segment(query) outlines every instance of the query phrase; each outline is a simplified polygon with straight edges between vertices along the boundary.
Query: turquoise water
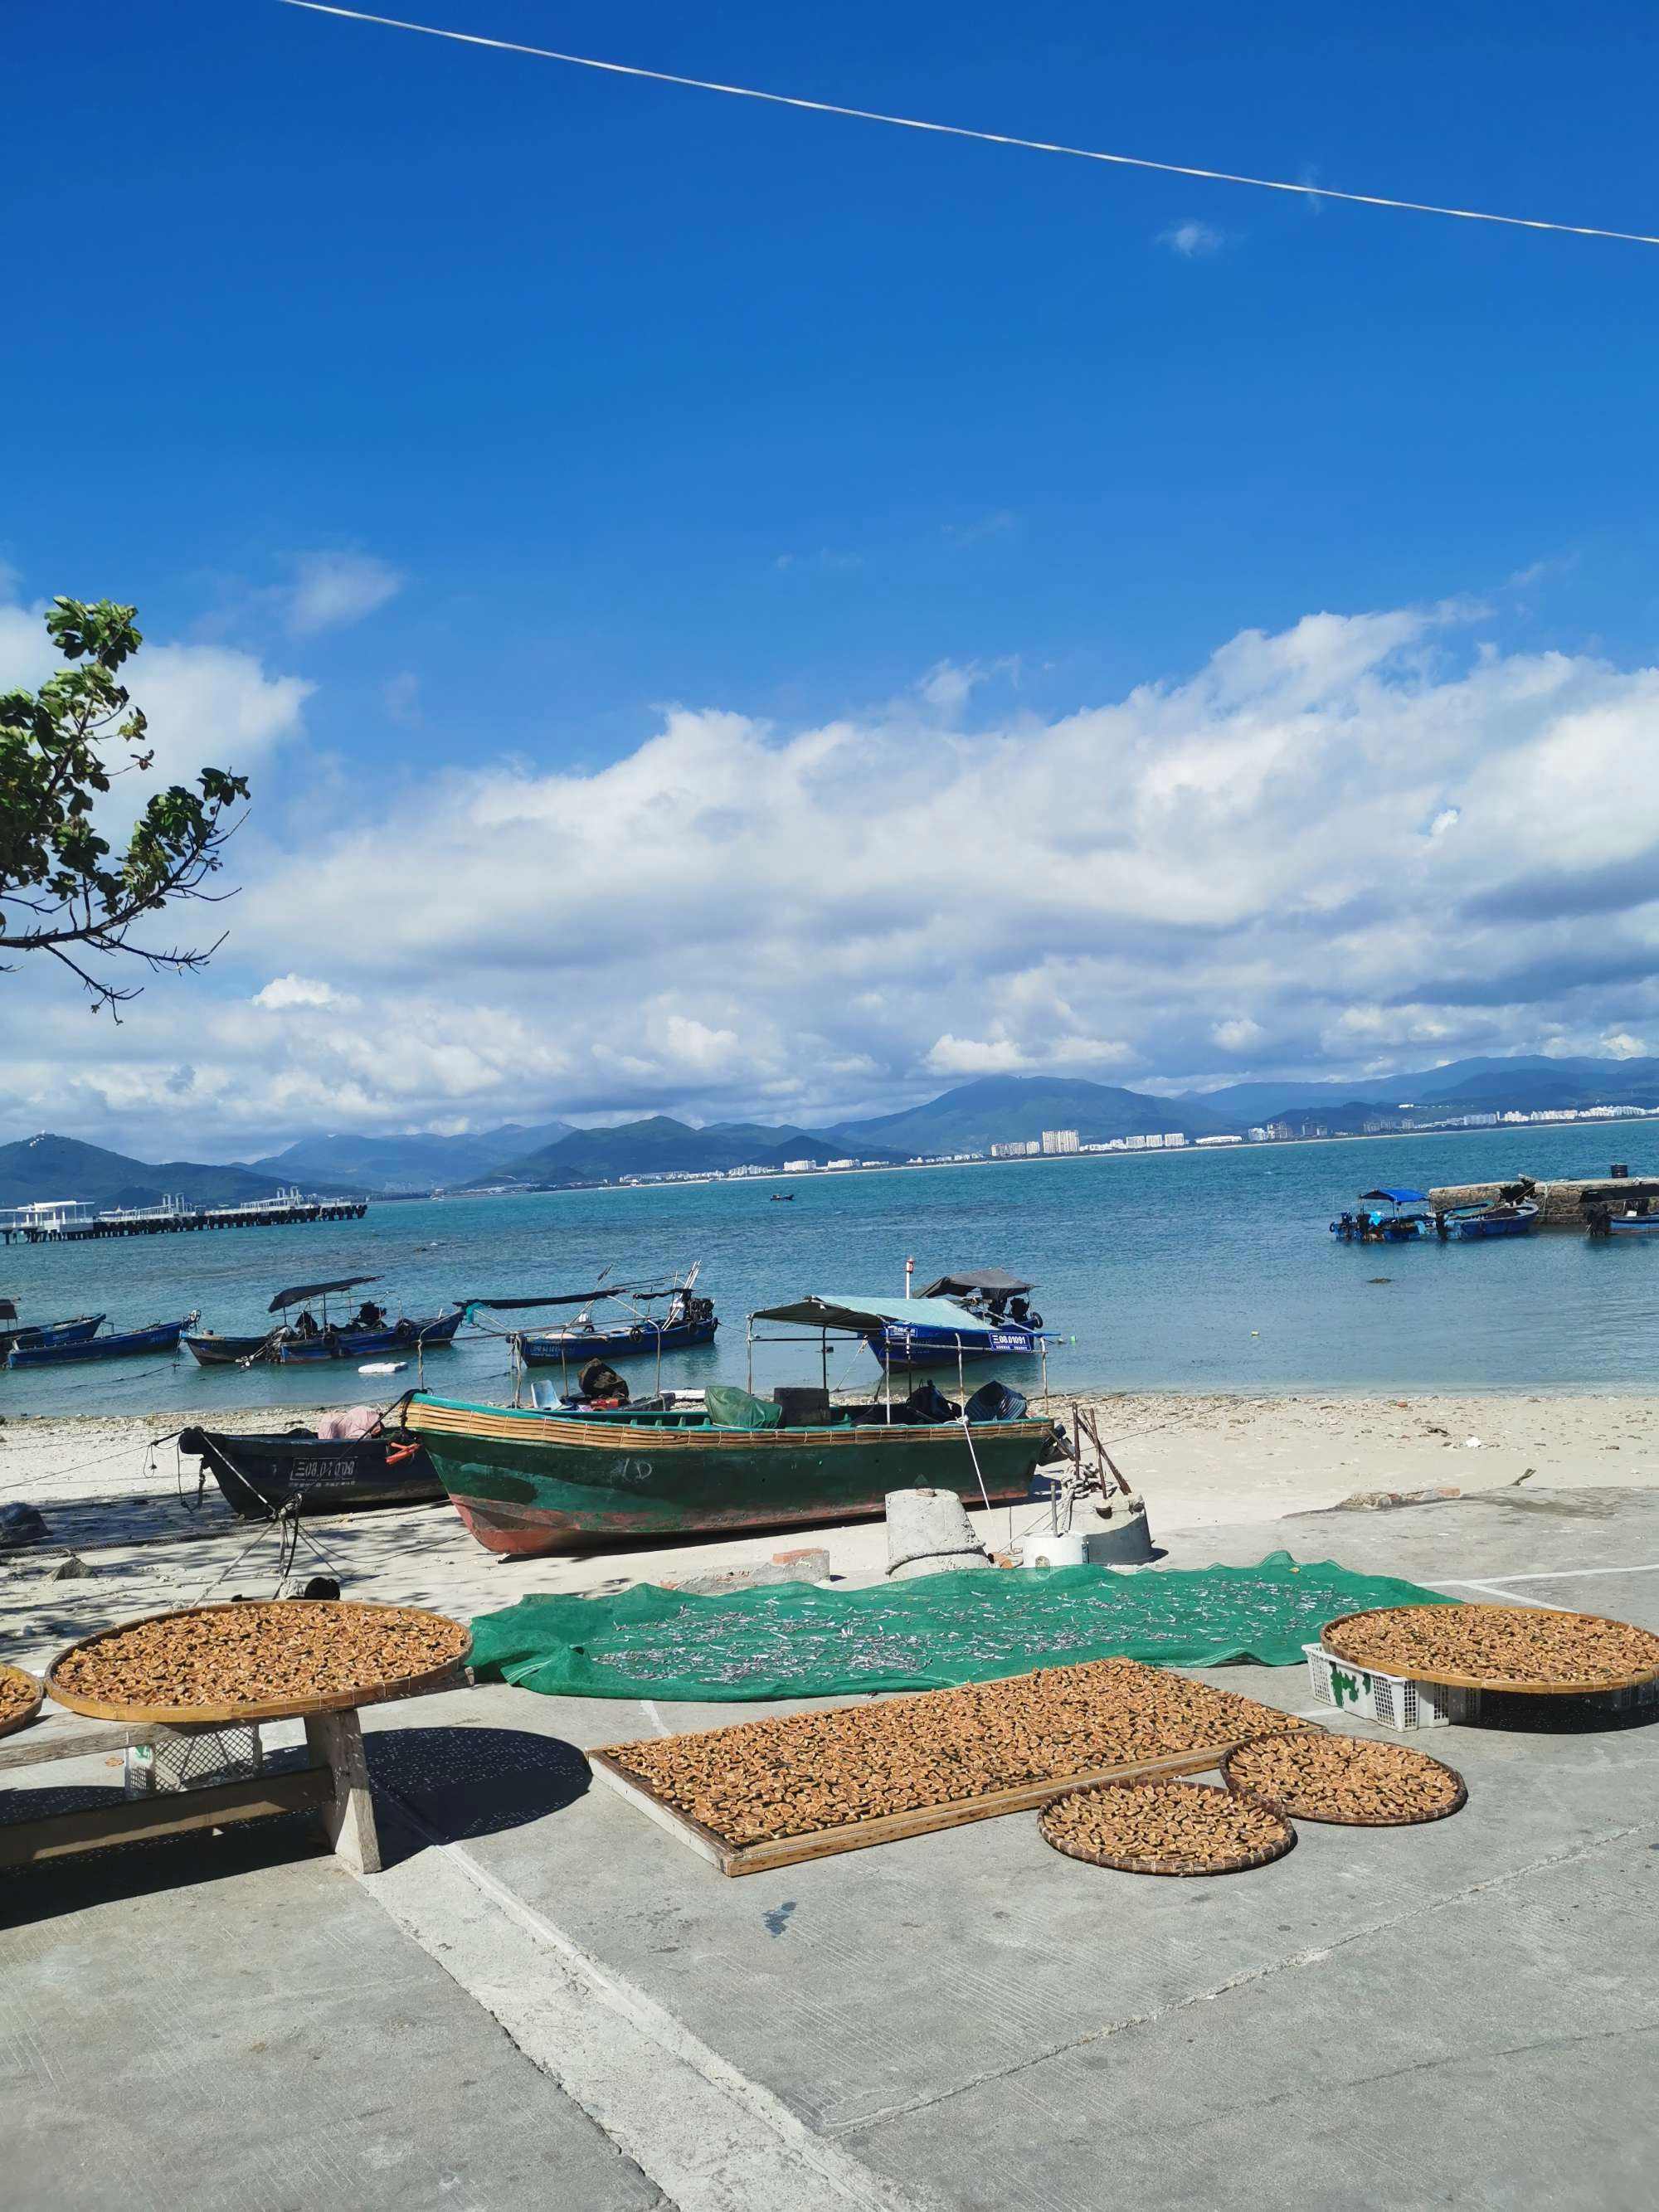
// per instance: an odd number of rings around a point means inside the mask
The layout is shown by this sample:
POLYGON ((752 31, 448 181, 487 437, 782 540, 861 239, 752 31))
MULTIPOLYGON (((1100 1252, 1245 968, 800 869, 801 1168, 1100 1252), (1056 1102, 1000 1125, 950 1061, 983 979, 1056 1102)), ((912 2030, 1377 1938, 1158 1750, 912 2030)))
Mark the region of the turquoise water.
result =
MULTIPOLYGON (((1640 1240, 1592 1244, 1575 1232, 1473 1245, 1344 1246, 1328 1234, 1328 1221, 1362 1189, 1380 1182, 1429 1185, 1498 1176, 1602 1174, 1613 1158, 1644 1168, 1644 1131, 1613 1126, 1060 1160, 763 1182, 375 1205, 362 1222, 0 1250, 0 1288, 33 1317, 104 1310, 118 1328, 201 1309, 205 1324, 232 1334, 259 1331, 271 1292, 291 1283, 362 1273, 381 1278, 375 1294, 393 1309, 430 1313, 453 1298, 580 1289, 605 1264, 626 1279, 700 1262, 723 1323, 717 1346, 665 1361, 664 1378, 684 1386, 745 1378, 744 1316, 751 1308, 814 1289, 902 1294, 906 1254, 917 1260, 917 1286, 949 1267, 997 1264, 1030 1275, 1048 1324, 1069 1340, 1048 1363, 1055 1387, 1135 1389, 1649 1389, 1659 1304, 1659 1253, 1640 1240), (787 1187, 795 1202, 773 1205, 768 1192, 787 1187)), ((179 1358, 0 1373, 0 1414, 131 1411, 197 1419, 217 1408, 388 1398, 416 1377, 361 1378, 354 1367, 204 1370, 179 1358)), ((504 1345, 477 1336, 428 1358, 428 1382, 447 1394, 499 1400, 510 1386, 504 1345)), ((814 1379, 818 1353, 805 1346, 757 1349, 757 1383, 814 1379)), ((832 1357, 831 1382, 877 1377, 871 1355, 843 1346, 832 1357)), ((636 1363, 629 1379, 645 1388, 652 1370, 636 1363)), ((1036 1378, 1035 1361, 1002 1370, 1036 1378)))

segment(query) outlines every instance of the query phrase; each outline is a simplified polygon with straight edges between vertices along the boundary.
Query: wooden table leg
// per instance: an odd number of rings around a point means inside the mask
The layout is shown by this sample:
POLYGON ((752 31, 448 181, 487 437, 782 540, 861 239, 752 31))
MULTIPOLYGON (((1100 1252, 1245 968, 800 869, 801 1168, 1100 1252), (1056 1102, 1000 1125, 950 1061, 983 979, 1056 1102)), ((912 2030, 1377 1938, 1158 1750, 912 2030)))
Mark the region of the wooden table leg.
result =
POLYGON ((356 1710, 307 1716, 305 1723, 307 1744, 313 1762, 331 1771, 334 1785, 333 1797, 321 1809, 320 1815, 335 1852, 356 1874, 380 1872, 382 1863, 358 1715, 356 1710))

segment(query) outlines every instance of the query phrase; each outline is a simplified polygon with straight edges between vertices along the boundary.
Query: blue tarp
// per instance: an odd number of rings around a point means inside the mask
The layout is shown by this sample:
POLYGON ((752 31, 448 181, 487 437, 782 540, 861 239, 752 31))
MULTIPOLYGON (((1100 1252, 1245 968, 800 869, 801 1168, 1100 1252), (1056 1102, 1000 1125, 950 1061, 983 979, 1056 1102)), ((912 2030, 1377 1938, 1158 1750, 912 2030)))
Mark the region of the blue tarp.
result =
POLYGON ((1427 1202, 1426 1194, 1417 1189, 1404 1188, 1380 1188, 1360 1194, 1362 1202, 1375 1200, 1386 1200, 1397 1204, 1424 1204, 1427 1202))

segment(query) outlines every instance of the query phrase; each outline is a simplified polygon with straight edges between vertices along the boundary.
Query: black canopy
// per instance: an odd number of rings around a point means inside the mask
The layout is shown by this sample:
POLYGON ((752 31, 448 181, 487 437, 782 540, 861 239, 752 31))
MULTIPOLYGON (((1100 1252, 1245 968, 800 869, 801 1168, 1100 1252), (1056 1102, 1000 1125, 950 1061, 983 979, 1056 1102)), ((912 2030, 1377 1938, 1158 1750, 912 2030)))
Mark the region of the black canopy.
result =
POLYGON ((917 1294, 923 1297, 963 1296, 974 1293, 1006 1296, 1022 1294, 1036 1287, 1032 1283, 1017 1279, 1000 1269, 986 1269, 958 1271, 935 1280, 917 1294))
POLYGON ((268 1312, 276 1313, 289 1305, 346 1291, 380 1279, 370 1276, 325 1282, 285 1289, 275 1296, 268 1307, 268 1312))
POLYGON ((649 1297, 670 1295, 670 1291, 648 1285, 606 1285, 578 1293, 496 1298, 474 1298, 465 1301, 468 1308, 504 1312, 549 1307, 582 1306, 606 1297, 649 1297))

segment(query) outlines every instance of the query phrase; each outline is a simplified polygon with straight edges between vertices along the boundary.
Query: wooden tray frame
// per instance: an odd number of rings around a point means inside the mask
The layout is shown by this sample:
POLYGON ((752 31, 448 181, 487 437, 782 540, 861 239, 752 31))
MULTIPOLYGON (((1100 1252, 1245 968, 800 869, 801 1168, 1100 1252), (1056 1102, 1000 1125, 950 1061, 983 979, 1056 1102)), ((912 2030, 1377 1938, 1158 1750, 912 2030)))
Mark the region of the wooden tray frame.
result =
MULTIPOLYGON (((1454 1673, 1394 1662, 1351 1657, 1328 1641, 1333 1632, 1377 1612, 1452 1609, 1389 1607, 1367 1608, 1332 1620, 1321 1632, 1320 1644, 1332 1656, 1348 1665, 1401 1679, 1458 1688, 1522 1695, 1585 1697, 1641 1686, 1659 1679, 1659 1664, 1629 1674, 1594 1681, 1540 1681, 1454 1673)), ((1630 1629, 1633 1624, 1567 1608, 1556 1608, 1531 1605, 1510 1609, 1529 1615, 1544 1614, 1560 1619, 1592 1620, 1613 1627, 1630 1629)))
POLYGON ((673 1807, 618 1764, 609 1749, 592 1749, 586 1753, 594 1776, 679 1841, 729 1877, 762 1872, 1041 1807, 1079 1789, 1121 1781, 1151 1780, 1214 1770, 1227 1752, 1254 1738, 1242 1737, 1153 1759, 1014 1785, 1004 1790, 748 1845, 734 1845, 713 1829, 673 1807))
MULTIPOLYGON (((230 1602, 172 1608, 126 1620, 79 1640, 55 1657, 46 1678, 46 1689, 58 1705, 94 1718, 179 1727, 213 1727, 343 1712, 429 1692, 453 1680, 459 1687, 472 1647, 470 1630, 462 1628, 463 1644, 453 1658, 423 1672, 301 1698, 274 1699, 238 1705, 159 1705, 97 1699, 64 1689, 58 1679, 58 1668, 74 1653, 149 1623, 243 1608, 230 1602)), ((368 1611, 422 1613, 453 1628, 460 1626, 427 1608, 386 1604, 367 1600, 299 1601, 299 1602, 336 1604, 368 1611)), ((257 1601, 264 1605, 293 1601, 257 1601)))
MULTIPOLYGON (((1218 1766, 1228 1790, 1288 1820, 1305 1820, 1311 1824, 1383 1828, 1428 1824, 1449 1817, 1464 1808, 1468 1800, 1465 1779, 1455 1768, 1413 1746, 1391 1746, 1388 1747, 1413 1750, 1430 1765, 1449 1777, 1457 1785, 1453 1801, 1439 1810, 1387 1816, 1370 1816, 1311 1811, 1261 1787, 1235 1780, 1231 1765, 1237 1751, 1249 1750, 1249 1741, 1224 1754, 1218 1766)), ((1370 1742, 1374 1739, 1348 1739, 1370 1742)), ((1256 1738, 1250 1742, 1274 1740, 1256 1738)))
POLYGON ((0 1675, 13 1677, 33 1685, 33 1693, 32 1704, 8 1719, 0 1719, 0 1739, 28 1726, 38 1717, 45 1695, 44 1686, 39 1679, 22 1668, 8 1664, 0 1664, 0 1675))
MULTIPOLYGON (((1039 1818, 1038 1834, 1057 1852, 1084 1863, 1131 1874, 1182 1878, 1199 1878, 1249 1870, 1276 1862, 1296 1846, 1297 1832, 1292 1822, 1279 1808, 1249 1800, 1279 1820, 1285 1832, 1283 1840, 1273 1846, 1200 1863, 1153 1855, 1119 1855, 1088 1849, 1052 1836, 1039 1818)), ((1146 1777, 1108 1785, 1133 1790, 1154 1786, 1163 1777, 1146 1777)), ((1214 1785, 1199 1785, 1217 1795, 1239 1801, 1239 1793, 1214 1785)), ((1085 1788, 1062 1793, 1066 1796, 1089 1794, 1085 1788)))

